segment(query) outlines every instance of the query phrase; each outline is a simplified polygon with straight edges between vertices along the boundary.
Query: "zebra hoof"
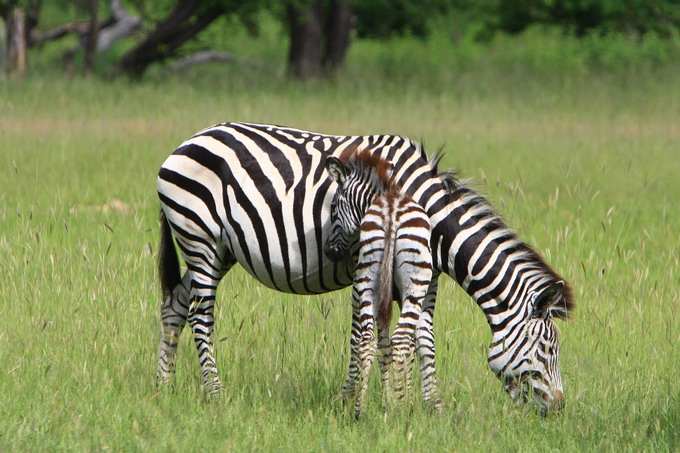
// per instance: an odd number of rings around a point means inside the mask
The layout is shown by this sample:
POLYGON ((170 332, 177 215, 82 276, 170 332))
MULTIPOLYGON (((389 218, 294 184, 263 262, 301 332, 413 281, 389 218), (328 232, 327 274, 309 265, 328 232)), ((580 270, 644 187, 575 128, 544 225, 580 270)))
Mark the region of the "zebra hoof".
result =
POLYGON ((355 392, 352 390, 348 390, 342 389, 334 398, 335 401, 341 401, 342 403, 346 403, 351 400, 353 400, 355 396, 355 392))
POLYGON ((217 400, 222 399, 223 395, 223 391, 220 382, 212 382, 204 385, 204 396, 207 401, 213 401, 217 400))
POLYGON ((160 390, 167 390, 171 391, 175 389, 174 380, 174 375, 170 374, 156 374, 155 384, 156 388, 160 390))
POLYGON ((425 402, 427 407, 431 411, 436 413, 440 413, 445 411, 449 408, 448 407, 441 399, 436 399, 438 400, 431 401, 427 401, 425 402))

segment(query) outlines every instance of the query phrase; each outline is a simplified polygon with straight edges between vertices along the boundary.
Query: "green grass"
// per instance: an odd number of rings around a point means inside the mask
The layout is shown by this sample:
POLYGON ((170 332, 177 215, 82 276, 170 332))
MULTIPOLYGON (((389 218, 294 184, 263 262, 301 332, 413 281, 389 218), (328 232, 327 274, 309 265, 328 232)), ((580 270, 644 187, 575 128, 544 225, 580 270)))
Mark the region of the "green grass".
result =
POLYGON ((676 451, 680 449, 680 343, 680 217, 680 88, 677 65, 642 65, 618 70, 537 70, 531 66, 480 63, 450 71, 444 66, 400 72, 398 59, 373 69, 368 64, 372 43, 356 47, 345 73, 335 81, 301 86, 257 68, 211 68, 174 75, 158 73, 142 84, 40 75, 0 85, 0 285, 0 451, 11 450, 181 450, 199 446, 207 450, 308 451, 386 450, 431 451, 676 451), (158 236, 155 176, 162 161, 186 137, 209 124, 228 120, 274 122, 330 133, 397 133, 424 140, 430 152, 445 143, 445 165, 460 168, 462 177, 472 179, 524 239, 535 245, 573 286, 578 305, 573 321, 560 324, 563 375, 567 405, 561 415, 543 420, 534 412, 513 406, 486 365, 485 349, 491 337, 482 313, 451 279, 443 278, 436 318, 439 381, 448 409, 433 415, 416 402, 411 410, 383 412, 376 378, 359 424, 332 399, 342 383, 348 354, 349 294, 344 291, 317 297, 295 297, 269 291, 237 268, 220 285, 216 323, 217 355, 227 396, 223 401, 204 402, 194 346, 186 332, 180 345, 175 393, 159 392, 154 385, 158 331, 159 290, 155 275, 155 252, 158 236))

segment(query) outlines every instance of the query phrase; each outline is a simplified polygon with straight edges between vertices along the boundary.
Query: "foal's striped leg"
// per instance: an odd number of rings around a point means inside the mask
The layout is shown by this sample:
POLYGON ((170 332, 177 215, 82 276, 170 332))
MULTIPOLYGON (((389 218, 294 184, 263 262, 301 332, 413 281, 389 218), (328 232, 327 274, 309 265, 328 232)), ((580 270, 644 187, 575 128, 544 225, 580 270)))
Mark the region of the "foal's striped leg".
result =
POLYGON ((403 211, 398 212, 403 215, 400 221, 397 236, 395 241, 394 282, 399 290, 401 301, 401 314, 392 337, 392 350, 395 373, 395 395, 400 399, 404 399, 404 390, 409 394, 412 380, 411 374, 416 332, 419 323, 422 307, 432 276, 432 259, 429 247, 429 222, 424 218, 425 214, 407 203, 403 211))
POLYGON ((420 300, 416 295, 409 295, 404 298, 402 305, 402 313, 392 336, 392 355, 395 373, 394 391, 398 399, 404 399, 404 390, 409 391, 411 379, 406 373, 410 367, 411 359, 414 348, 414 338, 421 307, 420 300))
POLYGON ((434 330, 433 322, 435 303, 438 287, 438 281, 439 273, 432 277, 430 285, 422 307, 416 335, 417 354, 419 359, 422 391, 423 400, 434 409, 440 408, 443 404, 437 381, 435 370, 435 353, 434 330))
POLYGON ((356 299, 359 307, 359 321, 361 336, 359 347, 359 389, 356 400, 355 409, 355 418, 359 418, 363 399, 368 386, 370 371, 375 357, 377 346, 375 334, 375 314, 377 310, 377 301, 376 297, 378 293, 379 281, 378 275, 381 270, 384 251, 384 232, 378 231, 369 239, 361 235, 361 249, 355 272, 353 290, 353 295, 356 299))
POLYGON ((379 361, 383 393, 386 400, 388 398, 389 391, 392 387, 390 383, 390 367, 392 359, 391 354, 391 339, 389 333, 389 328, 384 329, 378 328, 378 347, 380 351, 379 361))
POLYGON ((361 340, 361 314, 359 298, 356 292, 356 285, 352 290, 352 322, 350 336, 350 358, 347 376, 345 383, 340 391, 339 398, 342 400, 352 399, 355 395, 356 387, 356 383, 359 377, 359 348, 361 340))
POLYGON ((359 388, 356 399, 354 413, 355 418, 358 419, 360 415, 362 402, 368 387, 371 367, 375 359, 377 344, 375 334, 372 300, 368 299, 361 300, 361 315, 362 319, 361 328, 361 339, 359 347, 359 388))
POLYGON ((414 334, 410 339, 409 346, 409 350, 407 358, 405 365, 405 391, 407 395, 410 395, 412 390, 413 372, 415 359, 416 355, 415 350, 415 331, 414 334))

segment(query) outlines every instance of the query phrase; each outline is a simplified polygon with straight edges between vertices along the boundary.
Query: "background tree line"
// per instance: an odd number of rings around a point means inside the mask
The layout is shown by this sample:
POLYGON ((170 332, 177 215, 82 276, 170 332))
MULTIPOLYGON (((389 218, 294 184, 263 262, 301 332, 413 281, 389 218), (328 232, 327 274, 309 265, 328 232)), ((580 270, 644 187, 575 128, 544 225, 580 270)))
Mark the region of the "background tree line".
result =
POLYGON ((28 68, 27 56, 31 48, 48 45, 70 35, 78 36, 78 45, 64 51, 63 61, 66 68, 91 71, 98 55, 105 54, 120 41, 126 50, 109 64, 130 76, 139 77, 154 63, 182 60, 180 64, 190 65, 212 60, 229 61, 235 57, 218 51, 205 42, 203 52, 187 55, 186 46, 219 18, 228 17, 243 24, 254 37, 259 33, 258 14, 265 10, 279 21, 288 39, 288 73, 291 77, 306 79, 331 74, 341 68, 352 39, 361 38, 384 40, 396 35, 427 36, 433 22, 446 23, 452 40, 465 34, 476 40, 488 40, 498 33, 518 33, 535 24, 552 26, 574 35, 621 33, 641 35, 653 33, 662 38, 677 37, 680 24, 680 0, 341 0, 134 0, 51 0, 51 10, 44 0, 0 0, 0 14, 4 20, 3 66, 6 72, 22 75, 28 68))

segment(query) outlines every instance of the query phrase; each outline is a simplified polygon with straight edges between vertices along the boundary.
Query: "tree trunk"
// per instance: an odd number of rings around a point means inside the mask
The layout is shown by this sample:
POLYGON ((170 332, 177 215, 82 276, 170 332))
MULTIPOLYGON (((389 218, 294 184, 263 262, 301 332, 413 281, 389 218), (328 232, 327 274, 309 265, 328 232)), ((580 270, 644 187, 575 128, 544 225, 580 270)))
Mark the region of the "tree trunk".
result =
POLYGON ((90 23, 89 25, 85 43, 84 68, 85 73, 93 70, 96 52, 99 27, 98 18, 98 0, 89 0, 90 18, 90 23))
POLYGON ((346 53, 349 46, 351 37, 350 34, 354 24, 354 17, 352 7, 341 0, 331 0, 330 11, 326 35, 326 51, 324 57, 324 65, 327 71, 337 71, 343 65, 346 53))
POLYGON ((121 64, 124 71, 136 77, 140 77, 151 63, 163 60, 175 54, 176 50, 185 42, 193 37, 224 13, 223 7, 218 3, 205 6, 206 2, 199 0, 182 0, 165 20, 138 45, 123 57, 121 64))
POLYGON ((323 8, 323 0, 313 0, 308 7, 290 6, 288 11, 290 28, 290 43, 288 63, 288 70, 291 75, 300 79, 306 79, 320 76, 322 72, 322 54, 323 24, 322 20, 323 8))
POLYGON ((26 68, 26 33, 25 24, 26 16, 23 8, 10 5, 7 11, 7 65, 6 69, 8 73, 18 76, 24 75, 26 68))

